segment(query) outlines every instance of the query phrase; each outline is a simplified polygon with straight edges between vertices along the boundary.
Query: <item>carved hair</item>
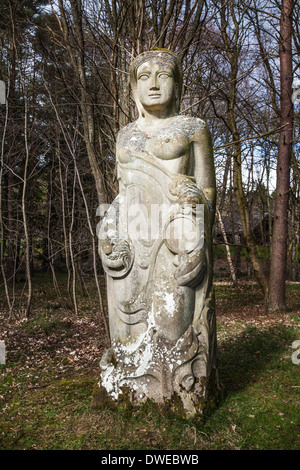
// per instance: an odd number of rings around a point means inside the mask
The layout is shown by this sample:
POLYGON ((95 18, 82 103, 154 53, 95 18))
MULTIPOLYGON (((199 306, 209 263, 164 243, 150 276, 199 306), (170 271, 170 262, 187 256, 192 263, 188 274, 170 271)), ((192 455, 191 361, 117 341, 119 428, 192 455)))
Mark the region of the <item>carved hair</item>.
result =
POLYGON ((133 61, 130 66, 129 72, 130 76, 130 83, 133 93, 135 100, 136 98, 137 76, 137 70, 140 65, 145 62, 149 60, 161 61, 164 65, 167 63, 171 64, 177 89, 176 112, 179 112, 180 103, 182 91, 182 69, 181 64, 177 56, 172 52, 168 50, 164 49, 158 49, 144 52, 137 56, 133 61))

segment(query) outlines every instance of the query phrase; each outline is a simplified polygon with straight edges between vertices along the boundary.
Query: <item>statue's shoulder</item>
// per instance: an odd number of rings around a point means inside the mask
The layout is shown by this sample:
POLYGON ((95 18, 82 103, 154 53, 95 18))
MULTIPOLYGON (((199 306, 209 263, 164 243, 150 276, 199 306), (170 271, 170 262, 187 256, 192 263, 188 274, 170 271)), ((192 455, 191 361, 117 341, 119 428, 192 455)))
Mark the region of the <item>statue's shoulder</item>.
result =
POLYGON ((205 121, 201 118, 195 117, 188 115, 186 115, 182 114, 184 115, 179 115, 176 120, 178 123, 181 129, 187 133, 190 137, 194 135, 196 133, 201 130, 207 129, 207 125, 205 121))
POLYGON ((132 135, 135 132, 136 128, 136 123, 135 121, 126 125, 122 128, 118 132, 116 141, 117 145, 121 145, 127 141, 132 135))
POLYGON ((133 121, 128 124, 120 129, 117 135, 117 140, 124 137, 124 136, 128 136, 130 134, 135 130, 136 126, 136 121, 133 121))

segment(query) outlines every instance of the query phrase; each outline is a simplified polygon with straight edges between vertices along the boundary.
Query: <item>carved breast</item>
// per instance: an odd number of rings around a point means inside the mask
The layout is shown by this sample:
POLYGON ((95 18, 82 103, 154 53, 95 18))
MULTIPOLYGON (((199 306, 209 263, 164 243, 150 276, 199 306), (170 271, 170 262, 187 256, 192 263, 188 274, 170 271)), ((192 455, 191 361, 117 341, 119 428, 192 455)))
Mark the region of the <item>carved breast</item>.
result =
POLYGON ((121 163, 126 163, 133 159, 141 152, 146 152, 151 156, 155 157, 162 160, 170 160, 189 155, 189 148, 192 136, 199 130, 205 128, 205 123, 200 119, 194 118, 187 116, 177 116, 168 127, 162 127, 156 131, 153 135, 149 136, 145 133, 141 131, 135 122, 128 125, 119 133, 117 142, 118 152, 118 158, 121 163))
POLYGON ((164 160, 176 159, 177 158, 186 155, 189 151, 189 139, 183 133, 173 129, 163 129, 148 139, 145 144, 145 151, 151 155, 155 156, 157 158, 164 160))

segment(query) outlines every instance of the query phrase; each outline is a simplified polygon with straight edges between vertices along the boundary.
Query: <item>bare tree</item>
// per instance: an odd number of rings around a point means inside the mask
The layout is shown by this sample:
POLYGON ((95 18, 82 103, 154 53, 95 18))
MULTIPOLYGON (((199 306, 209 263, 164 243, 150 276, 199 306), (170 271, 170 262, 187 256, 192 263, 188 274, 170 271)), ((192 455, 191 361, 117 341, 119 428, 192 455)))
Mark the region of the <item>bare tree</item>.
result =
POLYGON ((270 279, 269 284, 268 311, 281 311, 286 309, 285 289, 286 273, 287 249, 288 225, 288 208, 290 181, 290 170, 292 146, 293 134, 293 118, 292 87, 293 77, 292 54, 292 28, 293 0, 282 0, 281 10, 279 48, 280 64, 280 86, 281 90, 280 101, 280 125, 281 129, 279 139, 277 165, 277 178, 273 228, 271 254, 270 279))
POLYGON ((68 51, 70 60, 79 85, 80 97, 79 101, 81 112, 85 143, 88 156, 97 191, 99 204, 106 202, 106 193, 103 175, 100 168, 99 161, 95 148, 95 125, 93 107, 88 85, 86 64, 85 63, 85 39, 84 41, 82 6, 81 0, 70 0, 71 7, 69 12, 63 0, 58 0, 59 14, 53 9, 58 20, 64 40, 64 44, 68 51))

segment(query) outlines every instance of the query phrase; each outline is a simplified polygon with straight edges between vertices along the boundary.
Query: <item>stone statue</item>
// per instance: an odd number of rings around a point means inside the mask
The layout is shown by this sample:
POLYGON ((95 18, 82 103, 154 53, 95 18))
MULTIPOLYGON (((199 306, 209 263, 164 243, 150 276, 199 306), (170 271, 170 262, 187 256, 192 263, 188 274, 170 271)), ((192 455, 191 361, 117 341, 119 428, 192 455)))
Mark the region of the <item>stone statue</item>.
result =
POLYGON ((214 299, 212 284, 212 228, 215 211, 215 177, 211 139, 205 122, 201 119, 179 114, 182 85, 182 69, 177 57, 168 50, 153 50, 139 55, 130 66, 130 84, 139 114, 138 119, 121 130, 117 136, 116 151, 119 194, 107 211, 98 231, 100 256, 106 275, 111 344, 101 361, 100 395, 117 402, 127 399, 134 405, 139 405, 149 400, 181 410, 185 416, 202 415, 218 386, 216 367, 216 337, 214 299))

